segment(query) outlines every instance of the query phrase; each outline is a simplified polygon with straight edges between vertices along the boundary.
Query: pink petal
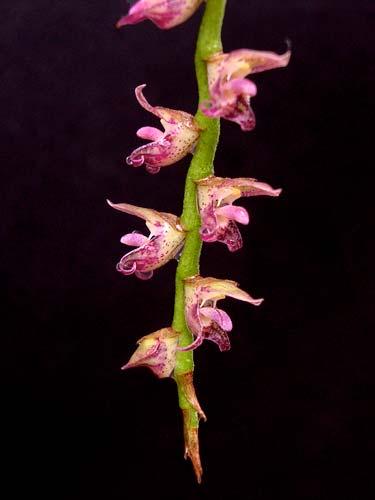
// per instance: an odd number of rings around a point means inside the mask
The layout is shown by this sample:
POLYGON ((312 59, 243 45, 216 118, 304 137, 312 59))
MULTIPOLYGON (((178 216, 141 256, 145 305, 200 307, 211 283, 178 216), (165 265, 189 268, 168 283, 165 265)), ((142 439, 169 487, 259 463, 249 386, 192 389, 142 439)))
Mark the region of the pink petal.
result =
POLYGON ((218 324, 223 330, 227 331, 231 331, 233 327, 231 319, 228 314, 224 311, 220 309, 211 307, 200 307, 200 313, 204 316, 208 318, 218 324))
POLYGON ((143 84, 138 86, 135 89, 135 94, 138 101, 141 106, 146 110, 157 116, 159 116, 158 109, 149 104, 143 93, 143 90, 146 86, 146 84, 143 84))
POLYGON ((243 244, 242 237, 237 225, 234 221, 230 220, 225 228, 218 237, 217 241, 221 242, 227 245, 227 247, 230 252, 234 252, 242 248, 243 244))
POLYGON ((255 299, 246 292, 238 288, 235 290, 226 292, 226 295, 233 298, 250 303, 255 306, 259 306, 264 300, 263 298, 257 299, 255 299))
POLYGON ((246 209, 242 207, 238 206, 230 205, 226 205, 216 209, 216 215, 223 216, 227 218, 235 221, 242 224, 247 225, 249 222, 249 215, 246 209))
POLYGON ((227 54, 231 61, 236 60, 241 61, 245 60, 250 66, 250 70, 248 74, 260 72, 287 66, 290 60, 291 52, 289 49, 283 54, 279 54, 268 51, 261 51, 246 49, 240 49, 227 54))
POLYGON ((257 93, 257 88, 254 82, 251 82, 253 81, 242 78, 238 78, 230 81, 226 86, 230 87, 231 91, 236 95, 238 95, 243 94, 243 95, 252 97, 256 95, 257 93))
POLYGON ((120 18, 118 22, 116 24, 116 28, 120 28, 127 25, 133 25, 138 23, 146 19, 147 18, 141 14, 143 13, 137 13, 133 14, 129 14, 120 18))
POLYGON ((125 244, 125 245, 138 247, 141 246, 149 241, 147 237, 142 234, 133 232, 125 235, 120 239, 121 243, 125 244))
POLYGON ((152 127, 147 126, 139 129, 136 134, 139 137, 146 140, 157 141, 163 137, 164 133, 158 129, 154 127, 152 127))

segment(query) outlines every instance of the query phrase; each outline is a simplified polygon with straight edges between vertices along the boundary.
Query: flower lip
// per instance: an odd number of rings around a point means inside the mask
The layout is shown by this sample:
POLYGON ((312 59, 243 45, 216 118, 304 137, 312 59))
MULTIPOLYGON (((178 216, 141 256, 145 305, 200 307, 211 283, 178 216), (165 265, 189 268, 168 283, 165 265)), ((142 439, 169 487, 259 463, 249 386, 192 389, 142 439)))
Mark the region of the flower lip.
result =
POLYGON ((242 246, 242 237, 236 223, 247 225, 250 220, 249 214, 245 208, 233 204, 239 197, 261 196, 259 195, 275 197, 281 193, 281 189, 274 189, 268 184, 256 180, 252 178, 222 178, 211 175, 207 177, 196 181, 197 189, 198 207, 200 212, 201 222, 200 234, 202 240, 209 243, 217 241, 226 244, 229 251, 233 252, 239 250, 242 246))
POLYGON ((194 338, 193 342, 187 346, 179 346, 177 350, 184 351, 188 351, 197 348, 206 339, 216 343, 221 351, 225 351, 230 349, 230 340, 228 334, 232 329, 232 322, 228 314, 224 311, 216 306, 217 302, 227 297, 231 297, 258 306, 263 302, 263 299, 255 299, 246 292, 240 289, 235 281, 212 278, 204 278, 198 275, 195 275, 184 279, 185 291, 185 316, 188 327, 194 338))

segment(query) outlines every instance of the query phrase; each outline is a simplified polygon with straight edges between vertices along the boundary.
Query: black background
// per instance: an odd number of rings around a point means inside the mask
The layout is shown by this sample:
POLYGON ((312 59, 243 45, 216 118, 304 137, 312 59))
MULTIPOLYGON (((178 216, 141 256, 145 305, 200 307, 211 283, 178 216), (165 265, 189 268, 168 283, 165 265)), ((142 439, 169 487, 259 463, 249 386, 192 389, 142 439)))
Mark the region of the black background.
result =
POLYGON ((216 173, 222 176, 252 176, 284 189, 280 199, 255 198, 242 201, 252 215, 251 226, 243 229, 244 249, 231 255, 222 244, 205 246, 202 258, 202 275, 236 279, 251 295, 267 299, 259 309, 229 299, 224 303, 235 324, 231 352, 221 353, 209 342, 196 352, 197 391, 209 421, 201 426, 201 446, 205 472, 202 486, 195 485, 190 465, 184 462, 181 426, 173 380, 158 381, 147 370, 119 371, 134 350, 136 339, 171 323, 175 262, 159 270, 148 283, 116 273, 115 264, 124 251, 119 239, 126 231, 143 228, 142 223, 105 205, 106 197, 179 214, 188 158, 154 176, 124 165, 124 157, 141 142, 134 134, 139 126, 159 124, 135 101, 133 89, 144 82, 149 102, 195 113, 197 101, 193 65, 194 44, 202 9, 184 25, 164 32, 148 22, 116 31, 113 24, 128 8, 122 1, 1 0, 1 66, 2 165, 3 169, 1 278, 5 284, 3 323, 3 415, 7 417, 3 430, 9 444, 4 455, 12 480, 4 498, 19 498, 21 488, 30 496, 71 499, 173 498, 332 499, 373 499, 370 451, 374 449, 374 412, 371 408, 374 321, 372 311, 373 284, 370 266, 374 257, 372 181, 373 148, 366 154, 371 124, 369 107, 373 92, 374 3, 319 0, 229 0, 223 33, 225 51, 245 47, 282 52, 288 36, 294 49, 289 67, 254 76, 259 92, 253 103, 258 122, 255 131, 243 134, 235 123, 222 122, 222 137, 216 160, 216 173))

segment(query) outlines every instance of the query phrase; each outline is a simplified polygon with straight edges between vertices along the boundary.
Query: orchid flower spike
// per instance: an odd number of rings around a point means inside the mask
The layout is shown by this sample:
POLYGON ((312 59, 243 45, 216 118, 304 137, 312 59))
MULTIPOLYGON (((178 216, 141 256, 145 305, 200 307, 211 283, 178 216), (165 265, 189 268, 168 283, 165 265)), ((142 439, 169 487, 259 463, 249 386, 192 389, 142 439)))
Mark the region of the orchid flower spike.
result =
POLYGON ((176 352, 179 335, 172 327, 167 327, 145 336, 138 340, 138 347, 128 362, 122 368, 122 370, 135 367, 142 366, 148 367, 158 378, 165 378, 170 376, 174 370, 176 359, 176 352))
POLYGON ((168 166, 177 162, 189 153, 192 153, 199 138, 200 129, 193 116, 185 112, 166 108, 158 106, 154 107, 150 105, 144 96, 142 90, 147 85, 140 85, 135 90, 135 94, 138 101, 143 108, 160 118, 162 126, 165 128, 163 132, 156 128, 147 126, 140 128, 137 132, 137 136, 143 139, 153 141, 134 150, 126 160, 127 164, 136 167, 145 164, 147 172, 154 174, 158 173, 161 167, 168 166))
POLYGON ((249 224, 249 215, 245 208, 231 204, 240 197, 258 196, 260 195, 277 197, 281 193, 281 189, 274 189, 269 185, 251 178, 236 178, 234 179, 211 176, 204 179, 196 181, 197 187, 199 209, 202 223, 200 231, 201 239, 206 242, 213 242, 218 241, 226 244, 229 250, 233 252, 242 247, 242 238, 236 223, 245 224, 249 224))
POLYGON ((232 331, 232 322, 228 314, 216 306, 217 302, 227 296, 250 303, 256 306, 260 305, 264 299, 254 299, 246 292, 238 288, 238 284, 235 281, 212 278, 204 278, 200 276, 194 276, 184 280, 185 292, 185 316, 188 327, 195 339, 191 345, 180 347, 177 350, 186 351, 194 349, 201 345, 205 338, 216 343, 221 351, 225 351, 230 349, 230 341, 227 332, 232 331))
POLYGON ((258 51, 247 49, 241 49, 226 53, 216 53, 207 60, 207 66, 209 86, 211 100, 203 104, 202 111, 211 118, 224 118, 239 124, 243 131, 249 131, 254 128, 256 122, 254 113, 250 105, 250 98, 256 95, 257 91, 256 85, 245 77, 250 74, 287 66, 290 59, 291 52, 289 46, 287 51, 280 55, 272 52, 258 51))
POLYGON ((138 278, 146 280, 151 278, 154 270, 162 266, 177 255, 183 247, 185 238, 185 233, 179 223, 179 219, 175 215, 161 212, 124 203, 120 204, 114 204, 107 199, 108 204, 112 207, 120 211, 136 216, 145 220, 150 233, 148 237, 137 232, 124 235, 121 239, 121 243, 126 245, 138 247, 123 256, 117 266, 117 270, 125 275, 135 274, 138 278))
POLYGON ((126 25, 132 25, 148 19, 161 29, 170 29, 184 22, 193 15, 203 1, 204 0, 138 0, 130 9, 128 15, 124 16, 117 22, 116 27, 119 28, 126 25))

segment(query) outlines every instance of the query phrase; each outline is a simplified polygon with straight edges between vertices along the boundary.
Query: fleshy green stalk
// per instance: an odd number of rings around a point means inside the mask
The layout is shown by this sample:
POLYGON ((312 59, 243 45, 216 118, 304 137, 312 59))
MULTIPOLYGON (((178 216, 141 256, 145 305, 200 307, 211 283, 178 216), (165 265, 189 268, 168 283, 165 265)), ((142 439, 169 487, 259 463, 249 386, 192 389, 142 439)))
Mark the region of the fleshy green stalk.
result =
MULTIPOLYGON (((196 119, 202 132, 187 174, 181 222, 187 231, 185 246, 180 258, 176 273, 176 287, 173 326, 175 330, 181 333, 180 345, 185 346, 192 342, 192 336, 186 325, 184 311, 184 289, 183 280, 188 277, 199 274, 199 263, 202 244, 199 233, 200 221, 196 198, 196 185, 194 181, 201 179, 213 174, 213 163, 220 133, 220 119, 210 119, 197 110, 196 119)), ((179 403, 183 413, 185 442, 185 456, 189 456, 192 461, 198 482, 200 482, 202 471, 200 463, 198 436, 199 417, 196 404, 192 398, 195 393, 192 378, 192 374, 194 367, 193 352, 178 352, 174 374, 178 389, 179 403), (185 376, 191 374, 190 378, 185 376)), ((200 104, 209 98, 206 64, 205 60, 211 55, 222 50, 221 31, 226 4, 226 0, 207 0, 205 10, 199 31, 195 56, 195 65, 200 104)))

